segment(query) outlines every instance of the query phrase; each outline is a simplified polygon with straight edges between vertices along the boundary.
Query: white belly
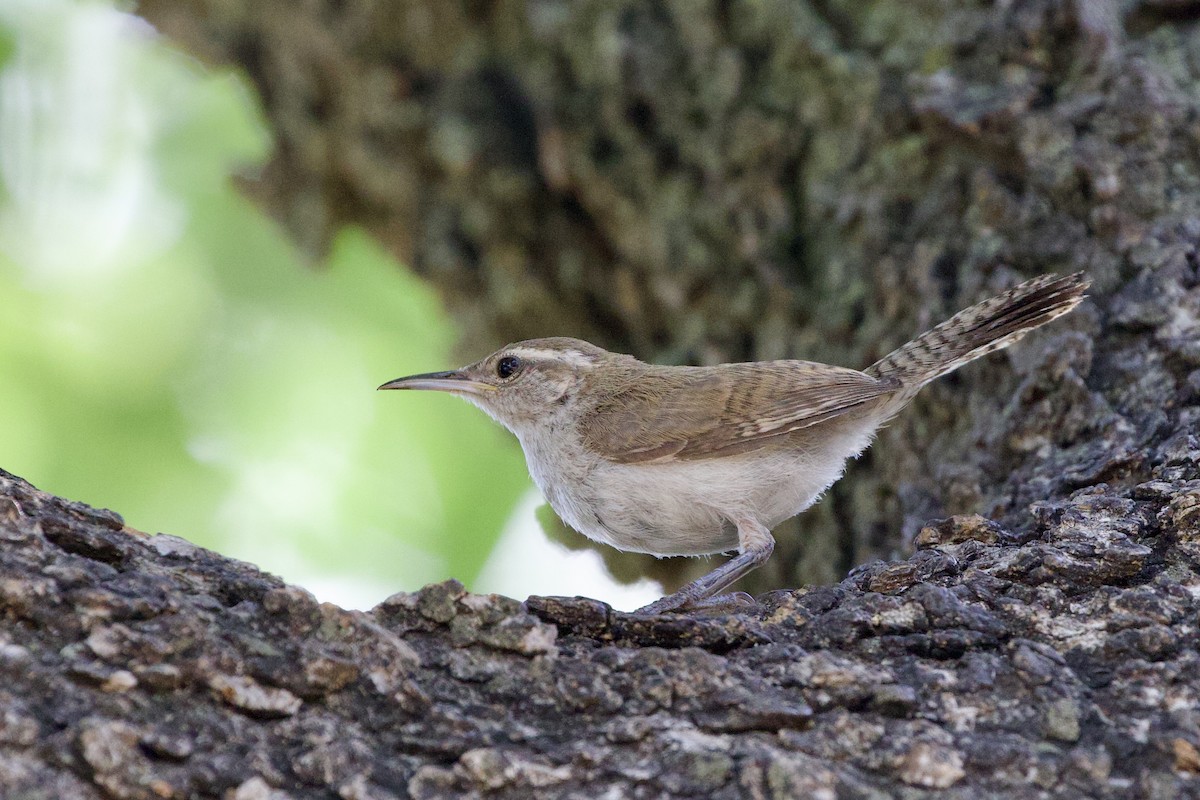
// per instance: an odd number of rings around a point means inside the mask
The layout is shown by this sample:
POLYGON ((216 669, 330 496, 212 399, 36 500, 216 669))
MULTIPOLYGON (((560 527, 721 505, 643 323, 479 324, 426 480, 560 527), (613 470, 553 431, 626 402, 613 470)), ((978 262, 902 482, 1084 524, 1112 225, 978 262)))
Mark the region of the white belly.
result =
POLYGON ((558 437, 550 441, 522 441, 531 474, 551 506, 565 522, 588 537, 626 551, 650 553, 661 556, 710 554, 738 549, 738 535, 733 519, 749 517, 770 528, 808 508, 842 474, 847 459, 860 453, 869 444, 873 431, 869 425, 867 430, 845 436, 834 433, 808 452, 755 452, 715 459, 643 464, 617 464, 592 455, 574 443, 558 437))

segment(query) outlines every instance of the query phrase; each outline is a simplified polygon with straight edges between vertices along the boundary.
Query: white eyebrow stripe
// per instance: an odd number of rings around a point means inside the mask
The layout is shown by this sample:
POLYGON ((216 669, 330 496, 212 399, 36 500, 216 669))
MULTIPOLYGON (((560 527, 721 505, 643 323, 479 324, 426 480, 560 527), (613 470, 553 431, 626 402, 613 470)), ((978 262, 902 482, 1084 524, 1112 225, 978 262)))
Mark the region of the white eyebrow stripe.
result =
POLYGON ((557 350, 523 347, 516 347, 506 350, 505 354, 533 360, 546 360, 564 363, 579 367, 588 366, 594 363, 593 359, 576 350, 557 350))

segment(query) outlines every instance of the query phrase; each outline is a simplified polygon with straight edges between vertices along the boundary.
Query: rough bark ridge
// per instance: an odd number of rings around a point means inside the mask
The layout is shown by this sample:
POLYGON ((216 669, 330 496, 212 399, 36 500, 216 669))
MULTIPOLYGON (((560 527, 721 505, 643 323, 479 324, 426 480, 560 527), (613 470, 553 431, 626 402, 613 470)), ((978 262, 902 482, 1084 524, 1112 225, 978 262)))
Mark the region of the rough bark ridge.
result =
MULTIPOLYGON (((1200 385, 1195 258, 1200 170, 1200 3, 1153 0, 1027 0, 1012 3, 825 0, 821 2, 500 0, 484 3, 440 0, 228 3, 209 0, 142 0, 140 10, 164 31, 208 60, 239 63, 259 88, 279 140, 278 155, 252 190, 314 250, 344 221, 364 224, 442 289, 466 327, 471 356, 514 338, 570 333, 668 363, 799 356, 859 368, 953 312, 1028 275, 1084 269, 1094 278, 1104 330, 1098 335, 1096 308, 1064 320, 1015 353, 931 386, 824 502, 780 534, 776 556, 750 588, 833 582, 857 563, 902 552, 926 519, 978 512, 1023 529, 1029 504, 1105 480, 1131 485, 1151 476, 1147 452, 1189 427, 1200 385)), ((620 559, 603 549, 617 571, 705 569, 699 562, 620 559)))
MULTIPOLYGON (((1037 508, 1035 528, 1019 535, 980 517, 956 517, 920 531, 921 550, 909 561, 867 566, 836 586, 765 595, 759 607, 736 616, 636 618, 590 601, 469 595, 453 582, 394 596, 369 613, 339 610, 252 568, 166 536, 146 537, 124 529, 119 516, 46 495, 5 472, 0 477, 0 796, 25 800, 89 800, 103 798, 432 798, 436 797, 557 798, 1037 797, 1160 798, 1200 797, 1200 613, 1200 482, 1150 481, 1126 492, 1097 487, 1037 508)), ((1195 440, 1174 455, 1195 474, 1200 452, 1195 440)))

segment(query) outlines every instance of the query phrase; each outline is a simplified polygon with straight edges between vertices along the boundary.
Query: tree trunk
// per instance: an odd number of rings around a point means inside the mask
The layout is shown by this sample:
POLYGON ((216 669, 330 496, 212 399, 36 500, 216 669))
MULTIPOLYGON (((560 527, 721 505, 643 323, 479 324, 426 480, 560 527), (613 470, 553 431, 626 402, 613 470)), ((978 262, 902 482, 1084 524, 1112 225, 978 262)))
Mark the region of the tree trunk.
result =
MULTIPOLYGON (((251 190, 314 251, 344 222, 361 223, 439 287, 468 331, 465 348, 473 358, 511 339, 572 334, 655 361, 686 363, 797 357, 861 368, 954 311, 1035 273, 1085 270, 1095 279, 1095 303, 1017 348, 928 388, 817 508, 779 529, 776 557, 747 584, 751 590, 835 581, 856 563, 906 553, 923 521, 956 513, 982 513, 1027 531, 1030 504, 1102 482, 1126 487, 1151 478, 1154 448, 1189 429, 1200 361, 1194 252, 1200 172, 1195 18, 1200 4, 1184 2, 867 3, 855 2, 462 2, 234 3, 143 0, 141 10, 151 21, 202 58, 243 66, 260 91, 279 144, 276 158, 251 190)), ((650 572, 674 584, 707 569, 705 563, 624 555, 601 548, 618 575, 650 572)))
POLYGON ((1173 0, 951 4, 887 2, 450 2, 232 3, 147 0, 140 10, 204 59, 243 65, 263 95, 280 151, 252 191, 316 252, 341 223, 360 222, 440 287, 467 328, 471 354, 526 335, 574 334, 662 362, 799 357, 861 367, 953 311, 1034 273, 1085 269, 1096 282, 1089 304, 1013 349, 930 387, 841 484, 789 532, 756 587, 829 584, 873 557, 917 550, 907 561, 868 564, 837 585, 765 595, 742 615, 640 619, 585 601, 482 599, 448 583, 389 600, 371 613, 341 612, 252 569, 170 539, 131 536, 115 517, 42 495, 16 479, 0 481, 1 665, 0 782, 6 797, 296 796, 759 797, 1200 796, 1200 659, 1195 652, 1200 588, 1200 288, 1195 241, 1200 232, 1199 3, 1173 0))

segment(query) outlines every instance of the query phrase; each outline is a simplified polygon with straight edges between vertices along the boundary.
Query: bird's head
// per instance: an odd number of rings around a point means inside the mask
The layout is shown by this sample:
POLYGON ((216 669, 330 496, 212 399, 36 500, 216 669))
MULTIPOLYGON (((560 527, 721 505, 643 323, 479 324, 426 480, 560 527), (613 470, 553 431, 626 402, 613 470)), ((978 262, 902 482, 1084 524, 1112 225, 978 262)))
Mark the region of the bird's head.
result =
POLYGON ((561 413, 572 406, 581 387, 594 376, 596 369, 611 361, 630 357, 616 355, 584 341, 570 338, 556 337, 521 341, 507 346, 474 363, 456 370, 415 375, 396 379, 381 385, 379 389, 413 389, 443 391, 460 396, 475 404, 510 430, 519 434, 532 427, 549 424, 561 413))

